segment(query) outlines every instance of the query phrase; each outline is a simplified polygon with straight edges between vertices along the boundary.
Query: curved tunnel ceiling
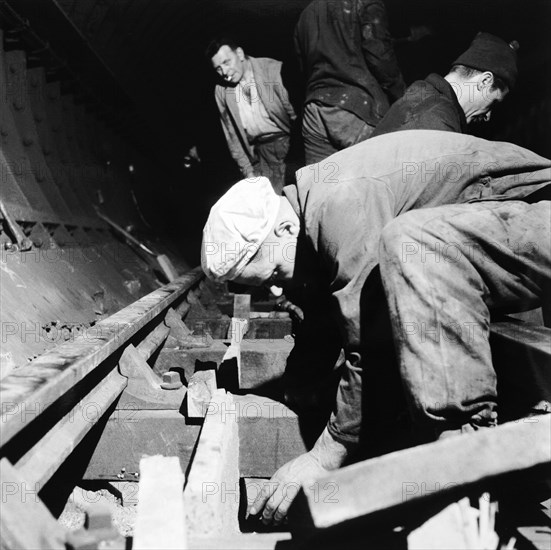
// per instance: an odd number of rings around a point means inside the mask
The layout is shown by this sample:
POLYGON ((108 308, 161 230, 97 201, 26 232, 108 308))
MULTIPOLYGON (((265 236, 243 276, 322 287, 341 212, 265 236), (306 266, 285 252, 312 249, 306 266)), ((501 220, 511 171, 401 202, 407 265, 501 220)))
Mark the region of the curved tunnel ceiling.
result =
MULTIPOLYGON (((154 132, 165 136, 176 150, 195 143, 216 118, 212 98, 213 76, 202 52, 212 36, 229 32, 241 41, 246 51, 252 54, 283 59, 292 75, 295 68, 292 41, 293 28, 300 13, 309 0, 7 0, 13 7, 24 15, 46 40, 59 47, 61 55, 70 56, 70 43, 63 41, 72 25, 78 32, 79 38, 107 68, 154 132)), ((425 76, 428 71, 445 71, 449 62, 467 45, 478 30, 493 32, 509 40, 516 38, 520 43, 521 85, 538 75, 538 87, 549 83, 550 46, 546 37, 551 19, 551 2, 546 0, 437 0, 386 0, 393 33, 398 41, 396 47, 407 81, 425 76), (405 39, 414 25, 429 25, 433 34, 416 43, 405 39)))

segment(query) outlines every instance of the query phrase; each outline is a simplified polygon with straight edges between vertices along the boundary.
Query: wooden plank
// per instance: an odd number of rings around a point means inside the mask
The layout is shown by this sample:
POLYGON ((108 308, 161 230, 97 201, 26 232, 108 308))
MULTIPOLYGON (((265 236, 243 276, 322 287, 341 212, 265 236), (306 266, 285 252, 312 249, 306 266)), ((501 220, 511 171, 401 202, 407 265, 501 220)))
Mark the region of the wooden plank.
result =
POLYGON ((8 441, 33 419, 35 415, 21 414, 25 410, 35 410, 38 403, 42 409, 50 405, 115 351, 121 347, 138 331, 192 287, 204 276, 200 268, 196 268, 178 279, 153 292, 94 326, 90 331, 78 337, 73 341, 61 345, 27 365, 10 373, 0 381, 0 398, 3 404, 1 413, 0 438, 3 445, 8 441))
POLYGON ((256 340, 249 340, 245 339, 241 344, 241 360, 239 374, 239 385, 240 389, 251 389, 280 379, 285 370, 287 359, 293 347, 293 343, 283 339, 265 340, 260 339, 256 340))
POLYGON ((187 418, 202 418, 205 416, 208 406, 217 387, 216 380, 216 371, 213 369, 209 370, 196 371, 191 377, 188 384, 187 399, 187 418))
POLYGON ((328 527, 349 520, 387 509, 400 507, 407 502, 420 500, 429 495, 433 495, 493 478, 508 473, 520 472, 537 467, 548 468, 551 464, 551 414, 504 424, 496 428, 483 430, 471 434, 458 436, 382 456, 340 469, 318 480, 320 490, 331 484, 339 490, 333 499, 320 498, 319 492, 306 490, 305 494, 315 527, 328 527))
POLYGON ((544 525, 540 526, 536 526, 518 527, 518 533, 526 546, 522 547, 530 548, 534 550, 549 550, 551 547, 551 527, 548 525, 544 525))
POLYGON ((159 265, 161 269, 168 281, 172 282, 178 278, 178 274, 175 268, 167 255, 163 254, 159 254, 156 258, 159 265))
POLYGON ((6 458, 2 458, 0 462, 1 509, 0 518, 1 544, 3 550, 18 550, 22 549, 45 550, 65 550, 65 543, 66 535, 64 530, 57 522, 38 496, 39 487, 27 481, 10 463, 6 458))
POLYGON ((229 337, 231 338, 231 342, 219 366, 217 378, 219 386, 235 393, 239 388, 239 384, 241 368, 241 344, 243 340, 243 335, 247 332, 248 320, 233 317, 231 320, 229 337))
POLYGON ((187 471, 199 436, 201 425, 188 425, 183 415, 176 410, 139 410, 134 406, 126 409, 114 411, 106 425, 89 461, 82 479, 91 480, 106 480, 130 482, 138 482, 139 462, 144 455, 156 455, 161 448, 167 456, 175 455, 179 457, 182 470, 187 471))
POLYGON ((251 298, 250 294, 235 294, 234 298, 233 317, 243 319, 249 320, 251 314, 250 310, 251 306, 251 298))
POLYGON ((41 488, 48 481, 74 449, 105 413, 110 406, 126 387, 127 379, 114 370, 91 392, 84 398, 34 446, 16 463, 16 467, 31 484, 38 484, 41 488))
POLYGON ((290 317, 288 312, 274 311, 267 312, 259 311, 250 311, 250 319, 289 319, 290 317))
POLYGON ((284 464, 304 453, 308 450, 303 439, 297 414, 282 403, 266 397, 252 394, 234 397, 238 412, 239 462, 240 477, 263 478, 269 478, 284 464))
POLYGON ((464 498, 459 501, 449 505, 407 535, 407 550, 476 550, 494 548, 498 548, 499 538, 492 528, 490 533, 481 534, 479 527, 479 511, 470 506, 469 498, 464 498))
POLYGON ((249 319, 245 318, 231 317, 230 327, 228 333, 228 337, 231 341, 231 346, 235 348, 241 344, 248 329, 249 319))
POLYGON ((139 499, 137 509, 137 515, 132 547, 136 550, 154 550, 160 548, 174 550, 183 550, 187 548, 184 518, 184 502, 183 493, 184 477, 177 457, 166 457, 158 455, 144 458, 140 461, 139 499))
POLYGON ((237 521, 238 517, 239 494, 237 410, 231 394, 219 389, 214 394, 207 411, 184 492, 186 515, 186 521, 188 536, 202 536, 238 531, 237 521))

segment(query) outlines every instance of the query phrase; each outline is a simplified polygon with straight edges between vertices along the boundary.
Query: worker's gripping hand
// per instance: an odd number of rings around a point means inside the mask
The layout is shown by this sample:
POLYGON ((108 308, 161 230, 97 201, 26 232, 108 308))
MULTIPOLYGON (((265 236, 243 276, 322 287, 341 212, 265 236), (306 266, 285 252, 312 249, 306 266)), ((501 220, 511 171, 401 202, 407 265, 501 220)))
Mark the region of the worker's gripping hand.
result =
POLYGON ((287 463, 276 472, 269 482, 265 483, 261 492, 257 497, 250 510, 251 515, 262 513, 262 520, 264 524, 280 524, 286 516, 290 506, 297 495, 300 486, 307 487, 312 484, 315 480, 340 466, 346 457, 348 451, 344 446, 333 439, 326 428, 314 446, 312 450, 287 463))
POLYGON ((261 521, 267 525, 271 523, 278 525, 284 520, 291 504, 295 498, 301 485, 309 485, 317 478, 329 471, 322 468, 315 455, 310 452, 303 454, 287 463, 278 470, 269 481, 264 484, 262 490, 254 502, 250 510, 250 515, 256 515, 262 511, 261 521))

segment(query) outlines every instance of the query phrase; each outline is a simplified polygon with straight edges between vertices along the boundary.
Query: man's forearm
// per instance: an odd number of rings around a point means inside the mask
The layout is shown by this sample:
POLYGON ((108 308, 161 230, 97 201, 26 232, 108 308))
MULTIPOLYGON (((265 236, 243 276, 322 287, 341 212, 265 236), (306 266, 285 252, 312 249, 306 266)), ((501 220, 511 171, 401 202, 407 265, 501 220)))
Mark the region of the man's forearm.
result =
POLYGON ((345 445, 333 438, 326 427, 316 442, 311 452, 318 459, 321 466, 328 470, 332 470, 340 468, 348 456, 353 444, 345 445))

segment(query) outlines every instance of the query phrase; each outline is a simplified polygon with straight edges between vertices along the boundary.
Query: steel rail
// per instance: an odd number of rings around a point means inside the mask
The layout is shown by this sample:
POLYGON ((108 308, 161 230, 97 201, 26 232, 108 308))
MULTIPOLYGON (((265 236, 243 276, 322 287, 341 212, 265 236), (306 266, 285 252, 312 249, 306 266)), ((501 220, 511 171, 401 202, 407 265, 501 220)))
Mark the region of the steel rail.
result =
MULTIPOLYGON (((185 298, 190 291, 199 285, 204 276, 200 268, 196 268, 159 289, 154 291, 106 319, 98 323, 73 341, 65 343, 46 353, 27 365, 12 372, 0 381, 0 401, 2 405, 0 417, 0 447, 5 445, 43 412, 68 392, 108 358, 125 348, 136 333, 170 307, 175 306, 177 310, 187 311, 185 298), (38 409, 38 413, 30 413, 38 409)), ((158 338, 154 325, 151 331, 151 341, 144 345, 150 354, 157 341, 159 346, 163 340, 158 338)))

